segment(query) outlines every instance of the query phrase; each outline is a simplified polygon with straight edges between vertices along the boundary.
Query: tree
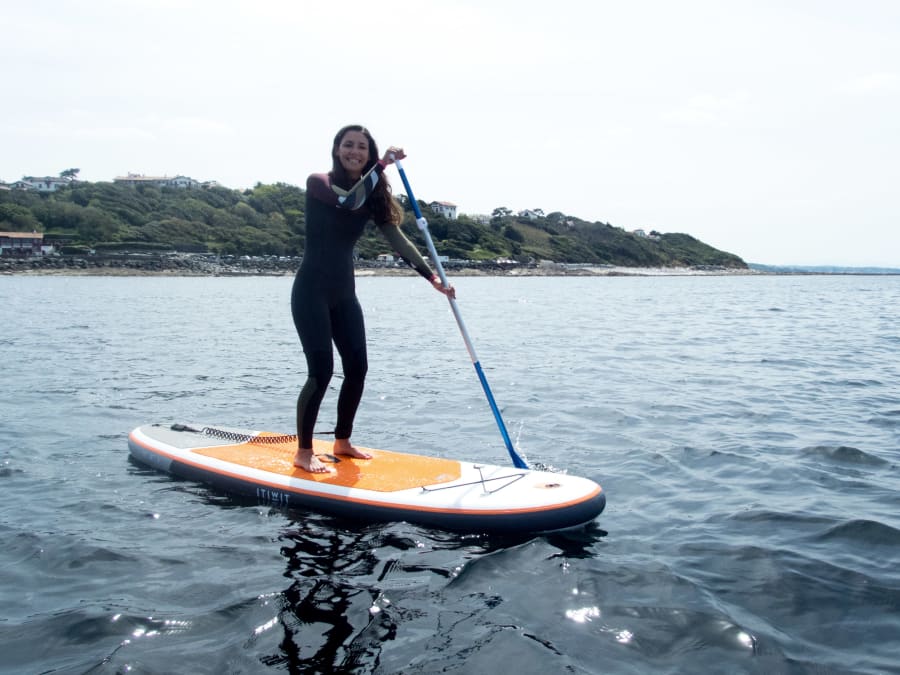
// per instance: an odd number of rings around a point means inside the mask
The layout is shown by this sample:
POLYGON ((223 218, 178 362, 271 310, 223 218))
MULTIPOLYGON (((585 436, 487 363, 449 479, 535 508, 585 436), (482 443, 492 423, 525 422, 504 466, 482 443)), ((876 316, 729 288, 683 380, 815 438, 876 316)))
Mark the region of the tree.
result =
POLYGON ((25 232, 34 231, 38 231, 42 229, 39 222, 27 207, 9 203, 0 204, 0 229, 25 232))
POLYGON ((89 206, 79 211, 79 219, 78 232, 79 238, 82 242, 91 244, 99 242, 110 241, 122 223, 110 212, 94 206, 89 206))
POLYGON ((524 242, 524 235, 515 228, 508 224, 503 231, 503 236, 510 240, 514 242, 524 242))
POLYGON ((496 207, 492 213, 492 217, 498 218, 500 217, 504 217, 512 215, 512 211, 506 207, 496 207))
POLYGON ((61 178, 73 181, 77 179, 77 175, 81 170, 78 168, 70 168, 63 171, 59 174, 61 178))

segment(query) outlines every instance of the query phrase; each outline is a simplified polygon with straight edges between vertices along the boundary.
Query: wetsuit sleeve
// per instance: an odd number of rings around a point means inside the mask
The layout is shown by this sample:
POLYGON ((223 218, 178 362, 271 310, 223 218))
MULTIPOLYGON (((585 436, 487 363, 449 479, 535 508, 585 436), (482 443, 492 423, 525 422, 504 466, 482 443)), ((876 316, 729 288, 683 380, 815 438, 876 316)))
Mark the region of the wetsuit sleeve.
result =
POLYGON ((430 280, 434 275, 433 271, 417 249, 402 232, 399 226, 391 224, 382 224, 377 226, 395 251, 414 269, 423 277, 430 280))
POLYGON ((356 210, 363 206, 365 202, 374 190, 385 168, 385 164, 379 160, 350 190, 344 190, 332 183, 330 177, 326 174, 312 174, 307 180, 307 191, 316 199, 329 205, 348 210, 356 210))

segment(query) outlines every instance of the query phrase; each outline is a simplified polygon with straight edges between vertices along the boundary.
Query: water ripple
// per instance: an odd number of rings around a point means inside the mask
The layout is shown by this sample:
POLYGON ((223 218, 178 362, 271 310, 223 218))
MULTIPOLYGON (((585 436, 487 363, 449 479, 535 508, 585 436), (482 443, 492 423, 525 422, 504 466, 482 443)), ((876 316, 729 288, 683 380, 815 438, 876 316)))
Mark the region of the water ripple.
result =
MULTIPOLYGON (((124 437, 138 423, 186 419, 289 431, 305 368, 287 308, 291 278, 215 279, 0 277, 5 364, 0 431, 0 603, 0 655, 12 672, 566 672, 895 673, 900 619, 900 412, 898 344, 900 279, 858 277, 458 279, 459 304, 515 445, 535 464, 599 480, 608 494, 608 509, 589 531, 534 538, 464 536, 401 523, 369 524, 262 506, 129 463, 124 437)), ((370 339, 370 376, 356 431, 369 445, 506 464, 509 459, 448 309, 414 278, 361 278, 358 283, 370 339)), ((320 428, 333 426, 337 376, 320 414, 320 428)))

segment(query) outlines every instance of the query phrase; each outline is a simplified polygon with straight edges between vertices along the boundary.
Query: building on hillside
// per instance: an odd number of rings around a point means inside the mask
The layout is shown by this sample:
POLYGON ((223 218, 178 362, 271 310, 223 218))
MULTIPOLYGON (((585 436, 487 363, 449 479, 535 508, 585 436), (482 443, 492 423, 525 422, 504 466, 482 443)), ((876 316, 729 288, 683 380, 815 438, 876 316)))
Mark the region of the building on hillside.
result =
POLYGON ((54 192, 59 189, 70 185, 72 181, 66 178, 45 176, 45 177, 24 176, 22 180, 32 185, 34 189, 40 192, 54 192))
POLYGON ((457 205, 449 202, 441 201, 433 201, 428 205, 431 210, 437 214, 441 215, 451 220, 457 219, 457 205))
POLYGON ((518 211, 518 216, 527 218, 533 220, 542 217, 544 213, 528 209, 518 211))
POLYGON ((6 189, 27 190, 32 190, 42 192, 54 192, 61 188, 68 186, 73 182, 70 179, 57 177, 43 177, 25 176, 20 180, 10 184, 4 184, 6 189))
POLYGON ((141 185, 152 185, 158 187, 168 187, 184 189, 193 189, 201 187, 200 182, 187 176, 180 175, 172 177, 164 176, 146 176, 142 174, 129 173, 125 176, 119 176, 112 179, 116 183, 128 185, 134 187, 141 185))
POLYGON ((0 257, 7 256, 28 257, 42 255, 43 233, 31 232, 0 232, 0 257))

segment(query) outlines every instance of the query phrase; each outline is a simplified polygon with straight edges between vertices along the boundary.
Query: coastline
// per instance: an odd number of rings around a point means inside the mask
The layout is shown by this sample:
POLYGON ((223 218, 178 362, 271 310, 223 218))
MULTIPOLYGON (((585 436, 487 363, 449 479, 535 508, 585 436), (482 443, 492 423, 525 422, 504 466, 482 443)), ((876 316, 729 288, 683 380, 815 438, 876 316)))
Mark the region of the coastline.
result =
MULTIPOLYGON (((224 261, 198 257, 164 257, 150 256, 141 258, 126 256, 112 258, 92 257, 64 257, 0 260, 0 276, 138 276, 211 277, 294 276, 300 259, 239 259, 224 261)), ((633 276, 711 276, 764 275, 772 273, 750 269, 738 269, 715 266, 683 267, 634 267, 602 265, 547 263, 527 265, 487 263, 464 264, 452 263, 444 265, 448 275, 458 277, 485 276, 528 277, 567 276, 593 276, 610 277, 633 276)), ((360 262, 355 269, 356 277, 377 276, 393 277, 418 275, 415 271, 403 264, 389 265, 360 262)))
MULTIPOLYGON (((480 269, 472 267, 455 267, 447 270, 448 274, 454 276, 492 276, 525 277, 570 276, 586 277, 597 276, 601 277, 650 276, 749 276, 769 273, 748 269, 739 269, 703 267, 671 267, 663 268, 641 267, 574 265, 559 264, 533 267, 524 267, 505 269, 480 269)), ((417 276, 413 270, 382 270, 356 269, 356 276, 393 276, 406 275, 417 276)))

